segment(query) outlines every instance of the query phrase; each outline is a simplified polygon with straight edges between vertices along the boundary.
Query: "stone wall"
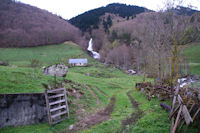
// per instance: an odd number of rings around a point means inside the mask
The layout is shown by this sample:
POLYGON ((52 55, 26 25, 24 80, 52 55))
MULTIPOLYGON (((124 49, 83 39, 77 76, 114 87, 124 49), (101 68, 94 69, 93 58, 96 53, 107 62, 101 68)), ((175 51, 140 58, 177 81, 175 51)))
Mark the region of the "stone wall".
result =
POLYGON ((46 104, 45 97, 44 93, 26 93, 22 94, 0 94, 0 128, 6 127, 9 126, 18 126, 34 124, 38 123, 47 122, 48 120, 46 109, 46 104))

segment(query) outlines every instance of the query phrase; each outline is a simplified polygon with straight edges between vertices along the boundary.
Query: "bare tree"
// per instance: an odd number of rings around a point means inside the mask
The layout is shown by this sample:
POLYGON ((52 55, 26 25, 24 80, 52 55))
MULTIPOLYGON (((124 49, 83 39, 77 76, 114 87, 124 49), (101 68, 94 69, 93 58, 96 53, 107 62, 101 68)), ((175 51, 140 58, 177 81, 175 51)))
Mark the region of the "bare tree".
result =
POLYGON ((117 65, 119 67, 121 67, 125 69, 129 68, 131 64, 131 58, 129 48, 125 45, 121 45, 123 46, 116 47, 108 53, 107 57, 106 58, 106 62, 117 65))

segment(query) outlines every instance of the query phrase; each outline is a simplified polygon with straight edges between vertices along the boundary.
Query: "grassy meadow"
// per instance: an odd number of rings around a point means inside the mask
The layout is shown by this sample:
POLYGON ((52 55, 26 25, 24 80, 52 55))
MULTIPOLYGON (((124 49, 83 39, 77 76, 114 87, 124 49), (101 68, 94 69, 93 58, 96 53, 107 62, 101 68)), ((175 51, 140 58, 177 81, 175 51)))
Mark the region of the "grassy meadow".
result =
MULTIPOLYGON (((30 48, 0 48, 0 60, 7 61, 10 66, 0 66, 0 93, 11 93, 34 92, 44 92, 44 88, 41 83, 52 84, 53 82, 53 76, 46 76, 42 74, 42 66, 46 66, 62 62, 66 64, 69 58, 88 58, 89 62, 89 67, 76 67, 70 68, 65 79, 73 82, 73 86, 66 83, 64 84, 68 90, 71 87, 79 88, 79 91, 85 92, 78 101, 74 96, 69 96, 68 99, 75 103, 69 105, 70 111, 70 118, 52 127, 50 127, 48 123, 44 123, 26 126, 16 127, 7 127, 0 130, 1 133, 55 133, 67 130, 71 124, 75 124, 78 120, 75 111, 80 108, 76 105, 82 104, 87 114, 91 114, 100 108, 104 107, 108 104, 109 100, 113 95, 116 99, 116 102, 112 113, 110 119, 94 126, 79 132, 88 133, 109 133, 120 132, 122 128, 122 121, 131 116, 132 113, 136 112, 135 107, 134 109, 126 93, 130 91, 131 97, 139 104, 138 108, 143 112, 140 119, 134 124, 126 125, 124 132, 145 133, 168 133, 170 129, 170 121, 168 117, 168 112, 160 108, 160 103, 159 99, 155 98, 150 101, 148 101, 142 93, 135 90, 135 83, 143 81, 141 76, 129 76, 122 71, 110 66, 105 67, 104 65, 93 59, 86 54, 77 46, 70 44, 63 44, 47 46, 43 46, 30 48), (98 105, 95 99, 85 87, 87 85, 91 87, 91 88, 98 97, 101 103, 98 105), (31 63, 33 59, 38 61, 37 67, 31 67, 31 63), (102 93, 94 89, 96 86, 102 93), (88 72, 91 76, 86 76, 88 72)), ((57 82, 61 82, 63 78, 57 78, 57 82)), ((196 130, 191 130, 191 132, 195 132, 196 130)), ((147 80, 152 81, 152 78, 147 80)))

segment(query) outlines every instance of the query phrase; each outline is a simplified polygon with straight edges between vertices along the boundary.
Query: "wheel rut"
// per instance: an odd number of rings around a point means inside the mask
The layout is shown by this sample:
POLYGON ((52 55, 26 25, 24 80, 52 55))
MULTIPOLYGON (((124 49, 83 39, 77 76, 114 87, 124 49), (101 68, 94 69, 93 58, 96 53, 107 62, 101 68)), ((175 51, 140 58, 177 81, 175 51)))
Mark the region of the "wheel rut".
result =
POLYGON ((97 104, 99 104, 97 105, 101 104, 99 98, 98 97, 90 87, 86 85, 87 88, 95 99, 97 104))
POLYGON ((98 93, 102 94, 103 96, 107 96, 105 93, 96 87, 94 85, 94 87, 98 93))
POLYGON ((132 105, 132 107, 136 109, 136 112, 134 112, 130 115, 132 116, 127 117, 126 119, 122 121, 122 128, 121 132, 127 132, 126 126, 129 125, 137 124, 135 123, 141 118, 143 113, 138 107, 139 104, 133 99, 130 93, 132 92, 130 90, 129 92, 128 90, 127 95, 132 105))

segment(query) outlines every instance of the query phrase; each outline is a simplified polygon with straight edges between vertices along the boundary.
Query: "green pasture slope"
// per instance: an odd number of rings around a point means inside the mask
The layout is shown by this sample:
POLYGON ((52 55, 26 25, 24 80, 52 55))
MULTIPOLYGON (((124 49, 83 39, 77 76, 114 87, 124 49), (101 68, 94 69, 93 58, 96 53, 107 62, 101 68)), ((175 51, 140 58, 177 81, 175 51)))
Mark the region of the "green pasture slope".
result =
POLYGON ((183 51, 183 56, 184 54, 187 58, 188 56, 189 62, 190 69, 192 74, 196 75, 200 75, 200 43, 197 43, 197 44, 189 46, 188 48, 183 51))
MULTIPOLYGON (((41 83, 52 84, 54 77, 42 75, 42 66, 47 66, 53 64, 62 62, 66 63, 69 58, 89 58, 89 67, 78 67, 70 68, 65 80, 70 80, 74 83, 73 87, 79 87, 86 95, 81 96, 81 100, 77 101, 73 96, 69 97, 69 99, 76 103, 80 103, 84 105, 83 107, 87 113, 93 113, 97 108, 101 108, 106 106, 113 95, 116 99, 114 110, 111 114, 111 118, 107 121, 103 122, 81 132, 104 133, 113 133, 121 131, 122 127, 122 121, 131 116, 136 110, 132 105, 127 94, 128 90, 132 92, 130 94, 133 99, 139 103, 139 109, 143 111, 142 116, 135 124, 126 125, 125 132, 143 133, 168 133, 170 129, 170 121, 168 118, 168 112, 164 111, 160 106, 160 102, 157 98, 148 101, 142 93, 135 90, 135 83, 142 81, 142 77, 138 76, 130 76, 115 68, 111 67, 105 67, 100 63, 90 57, 81 50, 78 46, 70 44, 60 44, 58 45, 44 46, 29 48, 0 48, 0 60, 8 61, 9 66, 0 66, 0 93, 9 93, 32 92, 44 92, 44 88, 41 83), (98 97, 101 103, 100 105, 97 104, 95 99, 86 88, 85 85, 90 86, 98 97), (39 62, 36 68, 29 67, 33 59, 39 62), (100 91, 106 93, 103 95, 102 93, 95 91, 94 87, 97 87, 100 91), (86 75, 90 72, 90 76, 86 75)), ((71 103, 70 108, 70 118, 52 127, 50 127, 48 123, 44 123, 26 126, 16 127, 7 127, 0 130, 1 133, 55 133, 67 130, 71 124, 75 124, 77 120, 74 113, 76 109, 79 109, 77 105, 71 103)), ((66 88, 70 88, 72 86, 66 83, 65 84, 66 88)), ((64 79, 58 78, 57 83, 64 79)))

